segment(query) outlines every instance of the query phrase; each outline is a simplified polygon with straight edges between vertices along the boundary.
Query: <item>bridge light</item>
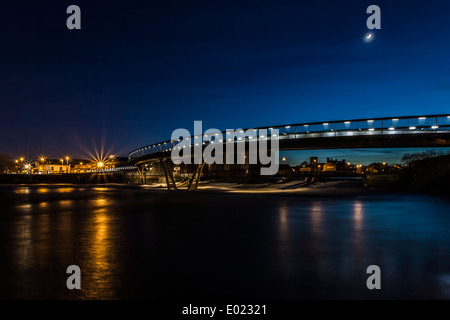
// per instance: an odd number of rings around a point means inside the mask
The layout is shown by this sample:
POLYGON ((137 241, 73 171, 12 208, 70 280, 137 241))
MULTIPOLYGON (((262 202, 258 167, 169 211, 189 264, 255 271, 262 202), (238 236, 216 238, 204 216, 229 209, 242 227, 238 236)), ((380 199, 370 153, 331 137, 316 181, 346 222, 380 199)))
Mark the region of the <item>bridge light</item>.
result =
MULTIPOLYGON (((308 127, 310 125, 306 124, 305 123, 304 127, 308 127)), ((449 119, 450 117, 450 116, 448 117, 449 119)))
POLYGON ((391 131, 395 130, 395 128, 394 127, 390 127, 390 128, 387 129, 391 131))
POLYGON ((394 118, 394 119, 391 120, 393 121, 398 121, 399 119, 398 118, 394 118))
POLYGON ((373 128, 369 128, 369 131, 374 131, 376 129, 373 128))
POLYGON ((426 120, 426 117, 419 117, 419 120, 426 120))
POLYGON ((439 128, 439 126, 435 125, 434 125, 430 128, 435 129, 439 128))
POLYGON ((367 122, 371 123, 375 121, 373 120, 367 120, 367 122))
POLYGON ((415 130, 417 128, 414 126, 409 127, 410 130, 415 130))
POLYGON ((328 126, 328 123, 323 123, 324 126, 328 126))
POLYGON ((345 121, 344 123, 347 125, 351 123, 350 121, 345 121))
POLYGON ((287 126, 284 128, 289 129, 290 129, 290 126, 287 126))

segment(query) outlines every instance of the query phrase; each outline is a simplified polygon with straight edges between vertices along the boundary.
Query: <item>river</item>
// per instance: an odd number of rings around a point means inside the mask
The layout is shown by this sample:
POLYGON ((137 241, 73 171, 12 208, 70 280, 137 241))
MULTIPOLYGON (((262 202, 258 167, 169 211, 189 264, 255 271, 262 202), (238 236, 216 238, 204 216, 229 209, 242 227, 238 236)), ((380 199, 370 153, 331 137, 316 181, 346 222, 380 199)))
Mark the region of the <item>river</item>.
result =
POLYGON ((202 190, 196 193, 171 192, 124 185, 1 185, 0 190, 0 299, 277 299, 450 299, 450 198, 397 192, 363 192, 323 196, 319 194, 301 195, 209 192, 202 190), (81 290, 69 290, 66 286, 68 265, 79 265, 81 272, 81 290), (381 290, 368 290, 366 268, 375 264, 381 269, 381 290))

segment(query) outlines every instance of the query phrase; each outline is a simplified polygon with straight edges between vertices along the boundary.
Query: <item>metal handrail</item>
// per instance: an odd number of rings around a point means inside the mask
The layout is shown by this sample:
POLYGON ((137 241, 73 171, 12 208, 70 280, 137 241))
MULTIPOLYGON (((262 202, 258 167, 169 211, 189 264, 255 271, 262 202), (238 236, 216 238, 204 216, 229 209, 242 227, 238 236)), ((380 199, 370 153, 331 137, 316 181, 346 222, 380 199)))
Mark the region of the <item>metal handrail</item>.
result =
MULTIPOLYGON (((250 129, 258 130, 287 129, 293 129, 293 132, 288 133, 284 132, 280 134, 280 139, 284 139, 284 136, 294 139, 304 138, 304 136, 313 137, 319 133, 319 137, 323 137, 323 134, 329 133, 329 136, 336 136, 340 133, 345 132, 354 134, 354 133, 366 135, 372 133, 390 134, 419 133, 428 133, 435 132, 450 131, 450 114, 440 114, 438 115, 402 116, 394 117, 371 118, 318 122, 312 122, 251 128, 241 129, 244 132, 250 129), (392 127, 386 126, 386 121, 400 122, 402 120, 408 120, 408 125, 392 127), (428 124, 424 124, 410 125, 410 120, 417 120, 422 123, 428 120, 428 124), (322 126, 321 130, 311 130, 310 128, 316 126, 322 126), (337 124, 343 124, 347 127, 341 129, 337 128, 337 124), (354 128, 347 128, 352 124, 359 124, 354 128), (381 126, 376 126, 376 122, 381 122, 381 126), (298 128, 303 128, 304 132, 300 132, 298 128), (429 119, 434 120, 431 125, 429 119), (438 121, 444 119, 443 124, 438 121)), ((134 150, 129 153, 128 158, 130 159, 158 152, 167 152, 172 150, 180 140, 167 140, 162 142, 152 144, 134 150)), ((190 136, 191 141, 196 138, 202 138, 205 134, 190 136)), ((248 141, 246 138, 244 141, 233 140, 232 143, 248 141)), ((225 140, 218 143, 229 143, 226 138, 225 140)), ((227 131, 220 131, 222 135, 227 134, 227 131)), ((209 141, 202 144, 209 144, 209 141)), ((270 135, 265 139, 270 139, 270 135)))

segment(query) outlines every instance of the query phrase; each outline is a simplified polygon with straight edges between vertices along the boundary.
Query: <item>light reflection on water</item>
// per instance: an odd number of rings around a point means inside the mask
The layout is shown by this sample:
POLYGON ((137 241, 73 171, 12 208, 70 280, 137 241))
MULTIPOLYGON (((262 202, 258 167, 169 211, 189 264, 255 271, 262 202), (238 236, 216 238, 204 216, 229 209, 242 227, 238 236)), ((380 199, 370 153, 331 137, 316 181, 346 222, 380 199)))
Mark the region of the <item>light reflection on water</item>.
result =
POLYGON ((363 248, 364 235, 363 234, 363 217, 364 219, 363 205, 361 201, 357 200, 354 203, 353 219, 354 239, 355 254, 359 255, 362 254, 363 248))
POLYGON ((326 198, 253 196, 249 198, 232 195, 202 194, 169 194, 122 188, 84 188, 82 193, 75 187, 48 186, 2 189, 0 200, 4 207, 0 219, 1 249, 0 280, 0 298, 46 298, 91 299, 192 297, 197 298, 219 297, 289 299, 328 298, 450 298, 450 217, 448 213, 449 200, 430 196, 404 195, 382 195, 344 198, 336 197, 326 198), (82 271, 82 291, 68 291, 65 287, 65 268, 73 263, 79 265, 82 271), (365 288, 366 268, 372 264, 380 265, 382 272, 382 291, 370 292, 365 288), (69 192, 58 192, 59 188, 73 190, 69 192))
POLYGON ((27 187, 19 187, 15 188, 13 192, 16 194, 28 194, 30 193, 30 189, 27 187))
POLYGON ((319 241, 323 234, 322 223, 323 215, 322 211, 321 204, 319 201, 314 201, 311 206, 310 209, 310 218, 312 233, 318 242, 319 241))
POLYGON ((15 248, 17 267, 20 273, 21 272, 25 271, 33 265, 32 252, 32 234, 31 227, 33 219, 31 215, 22 215, 17 219, 15 232, 17 236, 16 239, 15 248))
POLYGON ((57 188, 56 191, 59 193, 69 193, 74 191, 75 190, 74 188, 60 187, 61 188, 57 188))
POLYGON ((59 203, 60 206, 63 207, 68 207, 72 205, 73 203, 73 201, 71 200, 60 200, 59 203))
MULTIPOLYGON (((87 281, 87 290, 88 294, 86 298, 91 299, 107 299, 114 298, 114 290, 113 292, 114 283, 118 280, 114 280, 115 271, 114 260, 114 245, 110 228, 112 222, 106 208, 100 208, 94 210, 90 219, 87 221, 88 225, 85 232, 86 250, 84 260, 86 264, 87 281)), ((103 203, 107 203, 107 199, 99 199, 103 203)))
POLYGON ((49 189, 47 188, 38 188, 37 191, 39 193, 48 193, 49 191, 49 189))

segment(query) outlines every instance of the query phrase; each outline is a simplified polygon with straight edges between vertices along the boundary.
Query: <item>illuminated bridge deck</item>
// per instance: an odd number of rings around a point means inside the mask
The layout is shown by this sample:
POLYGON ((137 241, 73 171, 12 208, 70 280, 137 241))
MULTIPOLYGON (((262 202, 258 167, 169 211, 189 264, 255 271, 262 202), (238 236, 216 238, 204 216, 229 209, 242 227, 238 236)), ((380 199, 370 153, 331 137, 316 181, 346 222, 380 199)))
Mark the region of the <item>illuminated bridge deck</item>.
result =
MULTIPOLYGON (((339 149, 354 148, 386 148, 409 147, 450 147, 450 115, 433 115, 375 118, 320 122, 280 125, 268 127, 250 128, 258 131, 258 139, 279 139, 279 150, 339 149), (268 130, 265 136, 261 134, 262 130, 268 130), (278 129, 278 135, 274 134, 274 129, 278 129)), ((130 152, 128 157, 130 164, 136 165, 140 163, 170 157, 172 149, 179 148, 180 140, 169 140, 145 146, 130 152)), ((213 134, 214 138, 204 135, 190 136, 191 146, 201 144, 205 146, 211 143, 233 144, 247 143, 253 136, 237 137, 228 137, 227 132, 223 131, 219 133, 213 134)), ((249 129, 241 129, 242 133, 249 129)))

